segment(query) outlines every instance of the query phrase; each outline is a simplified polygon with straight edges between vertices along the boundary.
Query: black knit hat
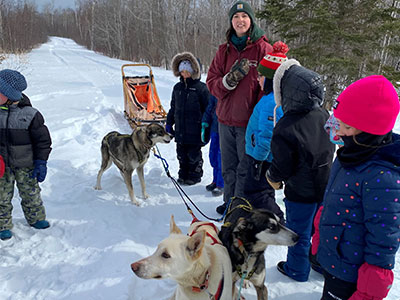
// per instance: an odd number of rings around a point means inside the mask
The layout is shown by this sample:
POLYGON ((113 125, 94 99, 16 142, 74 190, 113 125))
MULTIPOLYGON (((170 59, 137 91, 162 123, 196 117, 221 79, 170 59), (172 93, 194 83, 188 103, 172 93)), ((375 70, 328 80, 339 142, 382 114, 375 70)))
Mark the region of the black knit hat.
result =
POLYGON ((254 13, 250 5, 250 4, 245 1, 237 1, 232 7, 229 12, 229 16, 230 22, 232 19, 234 14, 235 14, 238 12, 245 12, 250 18, 252 23, 254 23, 255 18, 254 13))

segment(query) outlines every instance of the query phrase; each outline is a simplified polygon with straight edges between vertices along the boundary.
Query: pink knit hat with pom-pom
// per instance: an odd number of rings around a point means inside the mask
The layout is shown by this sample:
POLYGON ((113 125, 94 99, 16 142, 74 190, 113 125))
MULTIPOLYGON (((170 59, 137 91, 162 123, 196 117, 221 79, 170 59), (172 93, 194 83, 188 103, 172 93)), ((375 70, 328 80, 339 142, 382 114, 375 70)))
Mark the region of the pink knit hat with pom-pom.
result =
POLYGON ((287 45, 281 41, 279 41, 273 44, 273 52, 268 53, 260 62, 257 68, 257 70, 259 73, 267 78, 272 79, 276 70, 283 62, 287 61, 287 56, 285 55, 288 51, 289 49, 287 45))
POLYGON ((399 98, 395 89, 389 80, 380 75, 372 75, 359 80, 348 86, 338 97, 334 105, 334 116, 346 124, 350 126, 365 132, 376 135, 385 135, 393 129, 400 109, 399 98))

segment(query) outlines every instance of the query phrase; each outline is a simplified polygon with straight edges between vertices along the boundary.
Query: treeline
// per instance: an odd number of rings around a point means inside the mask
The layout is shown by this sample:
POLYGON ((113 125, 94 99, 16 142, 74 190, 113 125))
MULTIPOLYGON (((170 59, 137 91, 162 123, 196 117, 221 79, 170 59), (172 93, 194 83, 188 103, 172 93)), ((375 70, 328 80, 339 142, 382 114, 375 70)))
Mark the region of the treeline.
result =
POLYGON ((0 0, 0 54, 9 53, 18 53, 30 50, 36 45, 46 42, 48 31, 44 18, 38 13, 36 6, 28 2, 20 2, 9 0, 0 0))
MULTIPOLYGON (((68 37, 92 50, 97 51, 109 56, 169 68, 171 58, 178 52, 190 51, 199 58, 206 72, 219 45, 225 41, 225 34, 229 25, 228 12, 235 0, 76 0, 76 9, 58 10, 54 7, 54 1, 48 5, 39 13, 32 3, 22 0, 0 0, 0 51, 14 51, 29 50, 37 44, 44 42, 48 35, 68 37)), ((383 74, 395 83, 400 81, 400 1, 388 0, 294 0, 248 0, 261 17, 257 22, 266 32, 271 44, 279 39, 285 41, 290 49, 288 56, 299 60, 301 64, 322 74, 327 87, 327 99, 329 103, 346 86, 357 79, 370 74, 383 74)))

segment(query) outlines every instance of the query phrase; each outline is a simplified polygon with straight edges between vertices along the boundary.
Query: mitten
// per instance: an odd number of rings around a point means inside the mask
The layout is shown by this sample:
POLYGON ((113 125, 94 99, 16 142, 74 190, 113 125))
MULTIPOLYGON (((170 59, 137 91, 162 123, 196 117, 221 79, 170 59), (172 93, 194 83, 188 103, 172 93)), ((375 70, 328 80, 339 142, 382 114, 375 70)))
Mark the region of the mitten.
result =
POLYGON ((175 133, 172 127, 172 125, 166 124, 165 130, 172 135, 175 135, 175 133))
POLYGON ((244 58, 239 61, 236 61, 231 68, 230 72, 227 73, 224 77, 225 82, 232 88, 236 87, 239 82, 247 75, 250 69, 250 66, 248 58, 244 58))
POLYGON ((0 154, 0 178, 3 177, 5 170, 5 164, 2 156, 0 154))
POLYGON ((269 170, 268 170, 265 176, 266 176, 266 178, 268 182, 271 186, 272 187, 276 190, 279 190, 283 188, 283 184, 282 181, 278 182, 275 182, 270 179, 269 174, 269 170))
POLYGON ((363 300, 367 299, 376 300, 380 300, 386 297, 392 285, 394 277, 393 271, 369 264, 365 262, 358 270, 357 290, 348 300, 363 300))
POLYGON ((259 181, 261 176, 262 165, 262 161, 259 161, 255 159, 252 159, 251 164, 251 174, 254 179, 254 180, 259 181))
POLYGON ((206 128, 209 127, 209 124, 205 122, 202 122, 201 127, 201 141, 204 143, 206 143, 205 132, 206 128))
POLYGON ((34 160, 34 168, 32 174, 32 178, 37 178, 38 183, 39 182, 43 182, 45 179, 47 172, 47 161, 43 160, 34 160))

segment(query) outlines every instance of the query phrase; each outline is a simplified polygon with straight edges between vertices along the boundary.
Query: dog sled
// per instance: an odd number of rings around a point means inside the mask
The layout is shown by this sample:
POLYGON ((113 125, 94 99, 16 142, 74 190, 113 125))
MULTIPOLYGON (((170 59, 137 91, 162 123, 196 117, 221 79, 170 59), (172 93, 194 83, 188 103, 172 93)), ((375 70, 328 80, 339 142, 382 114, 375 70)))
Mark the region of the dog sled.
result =
POLYGON ((160 123, 164 124, 166 121, 166 113, 161 104, 156 88, 151 66, 147 64, 125 64, 121 66, 124 97, 124 114, 132 128, 142 125, 152 123, 160 123), (149 75, 141 76, 126 76, 124 70, 129 67, 142 67, 144 66, 149 68, 149 75))

